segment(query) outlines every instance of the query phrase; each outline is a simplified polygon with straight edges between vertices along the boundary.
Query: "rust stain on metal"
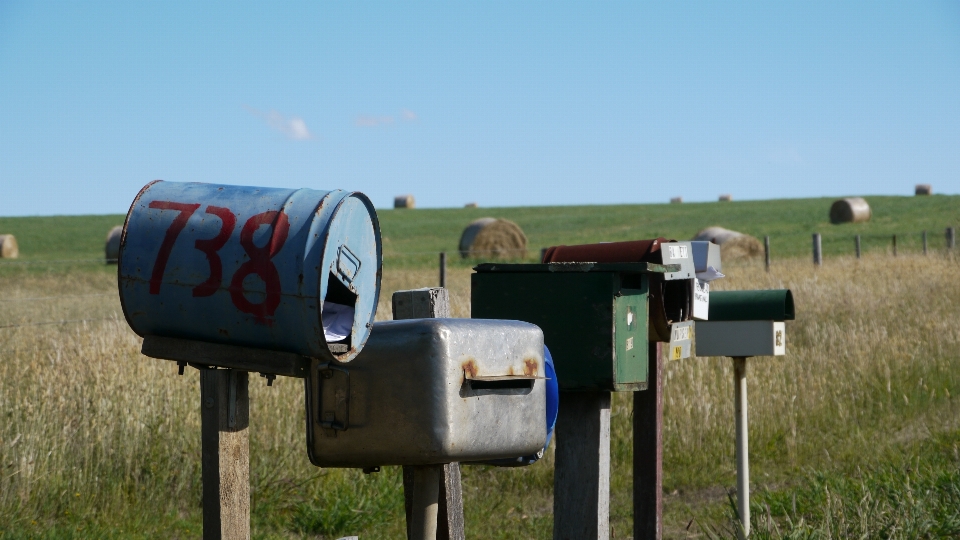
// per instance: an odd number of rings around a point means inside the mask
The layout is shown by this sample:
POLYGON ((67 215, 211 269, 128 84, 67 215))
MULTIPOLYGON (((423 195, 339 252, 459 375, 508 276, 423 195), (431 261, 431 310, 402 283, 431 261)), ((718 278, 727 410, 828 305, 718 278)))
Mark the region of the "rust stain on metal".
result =
POLYGON ((508 371, 508 375, 512 376, 515 375, 513 366, 509 366, 508 371))
POLYGON ((536 359, 528 358, 524 360, 524 375, 529 376, 536 376, 538 372, 539 368, 539 363, 536 359))
POLYGON ((466 378, 476 378, 478 375, 478 368, 475 359, 471 358, 461 364, 465 377, 466 378))

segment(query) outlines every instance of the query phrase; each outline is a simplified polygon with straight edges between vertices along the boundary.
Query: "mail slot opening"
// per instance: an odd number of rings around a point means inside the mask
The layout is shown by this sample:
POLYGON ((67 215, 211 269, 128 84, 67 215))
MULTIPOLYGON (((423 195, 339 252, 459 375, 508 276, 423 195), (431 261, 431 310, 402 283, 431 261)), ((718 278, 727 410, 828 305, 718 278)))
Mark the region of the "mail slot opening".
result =
POLYGON ((467 379, 468 383, 472 390, 509 390, 522 389, 520 390, 532 389, 536 379, 528 378, 511 377, 495 380, 467 379))
POLYGON ((357 299, 357 295, 344 285, 332 271, 328 277, 328 282, 321 315, 325 339, 332 354, 338 354, 347 352, 351 346, 352 329, 354 324, 355 310, 357 299))

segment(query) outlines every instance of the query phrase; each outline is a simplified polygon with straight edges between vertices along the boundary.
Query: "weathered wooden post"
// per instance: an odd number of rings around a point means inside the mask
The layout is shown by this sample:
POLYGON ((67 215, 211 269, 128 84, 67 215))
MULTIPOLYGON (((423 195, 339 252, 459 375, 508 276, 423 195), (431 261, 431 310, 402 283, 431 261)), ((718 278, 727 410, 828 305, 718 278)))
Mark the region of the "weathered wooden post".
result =
POLYGON ((821 235, 818 233, 813 233, 812 237, 813 241, 813 260, 814 264, 818 266, 822 266, 822 254, 821 235))
POLYGON ((859 259, 861 258, 861 236, 856 234, 855 239, 855 246, 856 258, 859 259))
POLYGON ((927 232, 925 229, 922 233, 922 237, 923 255, 927 256, 928 252, 928 245, 927 232))
POLYGON ((955 245, 955 227, 949 227, 945 229, 946 245, 946 249, 950 250, 954 249, 955 245))
POLYGON ((440 252, 439 257, 439 288, 446 288, 447 261, 446 252, 440 252))
POLYGON ((249 442, 249 411, 248 372, 233 369, 200 368, 201 401, 202 485, 203 540, 240 539, 250 539, 249 442))
POLYGON ((892 246, 893 256, 896 257, 897 255, 897 236, 895 233, 892 237, 892 246))
MULTIPOLYGON (((464 536, 462 489, 459 464, 452 463, 444 465, 403 466, 403 477, 407 523, 407 535, 409 539, 463 540, 464 536)), ((395 292, 392 298, 394 320, 429 318, 450 318, 448 291, 442 287, 400 291, 395 292)))
POLYGON ((634 479, 633 489, 634 539, 657 540, 662 537, 662 462, 663 366, 662 343, 652 341, 648 346, 648 385, 646 391, 634 392, 633 407, 633 457, 634 479))

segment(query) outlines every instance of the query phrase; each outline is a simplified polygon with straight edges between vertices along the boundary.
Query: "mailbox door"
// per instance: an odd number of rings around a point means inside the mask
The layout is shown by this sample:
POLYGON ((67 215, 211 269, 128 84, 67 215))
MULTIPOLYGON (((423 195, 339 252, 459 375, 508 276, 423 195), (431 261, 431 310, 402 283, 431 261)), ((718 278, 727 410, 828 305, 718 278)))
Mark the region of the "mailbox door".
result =
POLYGON ((635 290, 623 289, 620 296, 614 298, 615 319, 614 330, 615 354, 614 371, 614 385, 616 390, 631 390, 637 385, 645 385, 648 373, 647 350, 647 337, 648 329, 647 306, 648 297, 645 290, 635 290))

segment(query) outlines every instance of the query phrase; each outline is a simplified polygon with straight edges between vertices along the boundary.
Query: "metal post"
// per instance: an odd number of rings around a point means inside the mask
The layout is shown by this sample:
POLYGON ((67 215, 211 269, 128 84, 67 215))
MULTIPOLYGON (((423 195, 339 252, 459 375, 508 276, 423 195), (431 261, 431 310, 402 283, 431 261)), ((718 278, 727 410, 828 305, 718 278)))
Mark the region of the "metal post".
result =
POLYGON ((765 261, 765 268, 768 273, 770 269, 771 258, 770 249, 770 238, 767 234, 764 239, 765 261))
POLYGON ((819 233, 815 233, 812 235, 813 243, 813 261, 815 265, 822 266, 822 255, 821 236, 819 233))
POLYGON ((554 540, 608 539, 610 532, 609 522, 610 460, 610 391, 594 392, 560 392, 559 413, 555 430, 556 438, 554 484, 554 521, 553 536, 554 540))
POLYGON ((856 234, 855 238, 855 242, 856 258, 859 259, 861 258, 861 236, 856 234))
POLYGON ((922 237, 923 255, 927 256, 928 252, 928 248, 927 231, 924 230, 922 233, 922 237))
POLYGON ((892 237, 892 241, 893 255, 895 258, 897 255, 897 236, 895 233, 892 237))
POLYGON ((747 395, 746 374, 746 358, 736 356, 733 360, 734 364, 736 439, 737 487, 737 506, 742 528, 741 534, 743 538, 749 537, 750 531, 749 480, 748 433, 747 395))
POLYGON ((446 262, 447 264, 446 256, 446 252, 440 252, 439 257, 439 286, 442 288, 446 287, 446 262))
POLYGON ((948 250, 952 250, 955 246, 955 231, 954 227, 948 227, 945 232, 946 240, 946 246, 948 250))
POLYGON ((202 491, 203 540, 250 539, 249 448, 249 401, 247 372, 230 369, 211 369, 205 368, 200 370, 201 399, 202 491))
POLYGON ((637 540, 659 540, 662 536, 662 458, 663 370, 662 343, 651 341, 648 345, 648 390, 633 393, 633 504, 634 524, 633 537, 637 540))
MULTIPOLYGON (((407 531, 407 538, 419 540, 464 540, 464 522, 461 477, 458 463, 426 467, 403 467, 403 477, 407 531)), ((395 320, 422 318, 450 318, 448 291, 444 288, 425 288, 395 292, 392 298, 393 315, 395 320)), ((446 258, 441 252, 441 269, 446 258)))

